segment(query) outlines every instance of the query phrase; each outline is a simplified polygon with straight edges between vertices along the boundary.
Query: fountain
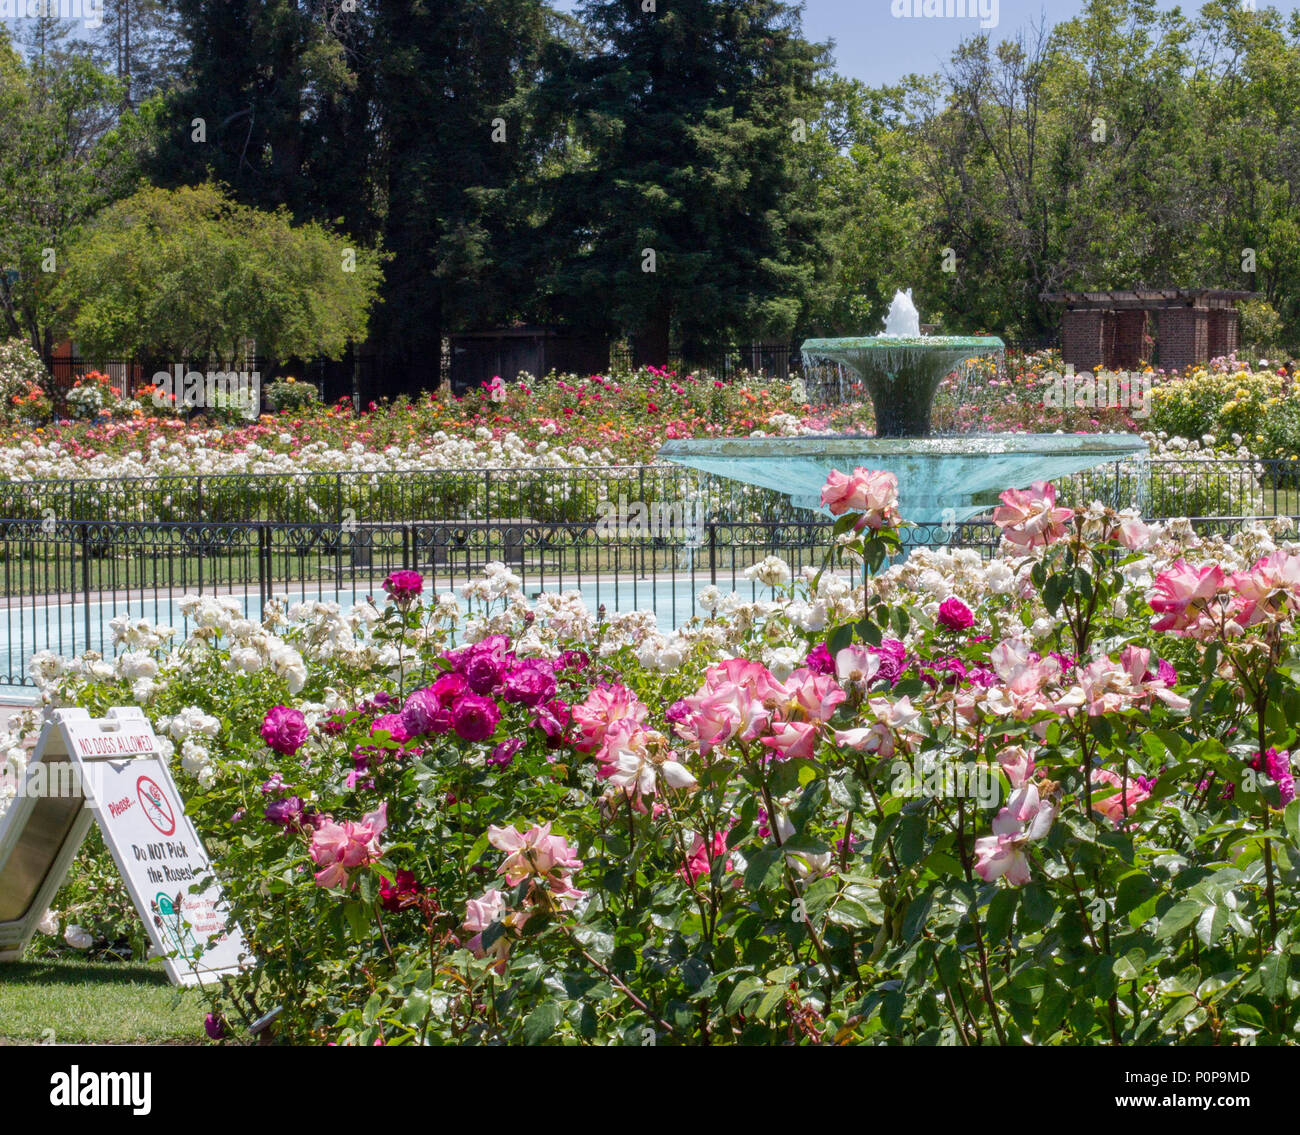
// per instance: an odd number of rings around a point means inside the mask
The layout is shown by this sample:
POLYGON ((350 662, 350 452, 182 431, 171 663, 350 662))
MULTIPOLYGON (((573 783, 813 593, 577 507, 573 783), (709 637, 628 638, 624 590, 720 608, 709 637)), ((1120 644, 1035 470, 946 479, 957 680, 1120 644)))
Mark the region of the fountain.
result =
POLYGON ((1063 477, 1101 464, 1145 455, 1147 444, 1132 434, 1024 434, 996 433, 931 436, 931 407, 943 378, 983 357, 1000 357, 1005 344, 997 337, 922 336, 910 291, 896 293, 883 333, 868 337, 807 340, 802 347, 805 364, 835 362, 856 374, 872 398, 876 421, 876 436, 839 435, 672 440, 660 447, 660 456, 674 463, 781 492, 797 506, 822 511, 819 494, 831 469, 847 472, 858 466, 892 472, 898 479, 901 515, 915 524, 955 524, 989 510, 1003 490, 1063 477))

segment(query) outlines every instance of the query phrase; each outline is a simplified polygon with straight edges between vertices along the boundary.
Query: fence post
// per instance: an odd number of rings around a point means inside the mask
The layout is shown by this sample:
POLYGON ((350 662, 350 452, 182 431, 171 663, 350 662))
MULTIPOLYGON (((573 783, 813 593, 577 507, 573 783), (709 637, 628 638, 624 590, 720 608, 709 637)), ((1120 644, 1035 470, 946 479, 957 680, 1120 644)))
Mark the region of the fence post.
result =
POLYGON ((717 577, 716 553, 717 549, 717 528, 716 521, 710 520, 708 524, 709 532, 709 552, 710 584, 716 587, 717 577))
POLYGON ((259 600, 258 621, 264 611, 270 597, 271 554, 270 545, 270 530, 266 521, 259 522, 258 529, 257 555, 258 563, 259 600))
POLYGON ((341 586, 343 570, 342 563, 342 556, 344 533, 343 490, 342 473, 338 472, 335 477, 336 483, 336 526, 334 536, 335 558, 335 576, 336 586, 341 586))
POLYGON ((82 586, 84 601, 84 612, 85 650, 91 650, 90 588, 90 546, 89 521, 81 521, 82 567, 82 586))

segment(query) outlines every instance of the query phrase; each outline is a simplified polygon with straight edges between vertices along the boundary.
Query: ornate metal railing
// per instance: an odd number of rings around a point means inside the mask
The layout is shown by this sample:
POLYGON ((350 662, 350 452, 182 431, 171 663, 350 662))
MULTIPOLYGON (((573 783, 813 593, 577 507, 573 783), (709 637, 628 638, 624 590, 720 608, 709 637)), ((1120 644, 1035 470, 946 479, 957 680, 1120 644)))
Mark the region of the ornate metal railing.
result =
MULTIPOLYGON (((382 579, 395 568, 416 568, 439 590, 469 581, 491 561, 503 561, 520 577, 527 593, 580 587, 590 603, 614 610, 653 606, 665 628, 698 614, 695 595, 707 584, 757 595, 762 590, 743 575, 748 566, 776 554, 796 569, 823 563, 831 528, 826 516, 794 507, 784 496, 671 465, 546 470, 453 470, 0 482, 0 683, 25 684, 27 661, 40 649, 70 657, 89 649, 112 655, 111 617, 127 613, 185 627, 175 604, 187 592, 239 596, 254 618, 271 595, 350 602, 381 593, 382 579)), ((1200 524, 1229 527, 1250 516, 1300 515, 1296 463, 1183 459, 1103 466, 1058 483, 1061 498, 1070 503, 1099 499, 1118 506, 1141 503, 1147 516, 1190 515, 1200 524)), ((911 546, 963 545, 992 555, 998 532, 987 519, 908 528, 904 539, 911 546)))

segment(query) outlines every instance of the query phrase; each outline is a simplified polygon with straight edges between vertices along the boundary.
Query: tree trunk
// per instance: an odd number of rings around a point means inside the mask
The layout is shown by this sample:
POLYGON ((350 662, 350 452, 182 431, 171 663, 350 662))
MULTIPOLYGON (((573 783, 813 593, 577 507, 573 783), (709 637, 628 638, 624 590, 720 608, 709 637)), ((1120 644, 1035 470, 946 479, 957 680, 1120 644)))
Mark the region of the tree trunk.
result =
POLYGON ((667 366, 669 356, 671 317, 671 308, 668 300, 661 300, 649 314, 647 321, 632 337, 633 366, 667 366))

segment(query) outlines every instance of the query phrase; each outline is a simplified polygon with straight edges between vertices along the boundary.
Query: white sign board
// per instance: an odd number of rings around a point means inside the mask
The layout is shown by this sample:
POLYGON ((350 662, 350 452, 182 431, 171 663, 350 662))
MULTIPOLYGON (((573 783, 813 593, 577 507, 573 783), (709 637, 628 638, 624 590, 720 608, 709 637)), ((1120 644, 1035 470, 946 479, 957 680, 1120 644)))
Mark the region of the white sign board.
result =
POLYGON ((56 710, 44 726, 26 773, 25 785, 39 785, 41 790, 20 794, 0 820, 0 961, 19 956, 62 881, 94 816, 156 950, 161 954, 173 983, 196 986, 236 971, 249 955, 238 926, 228 924, 227 905, 215 881, 192 893, 191 888, 213 875, 211 864, 182 802, 147 717, 136 707, 117 707, 103 719, 93 719, 82 709, 56 710))

